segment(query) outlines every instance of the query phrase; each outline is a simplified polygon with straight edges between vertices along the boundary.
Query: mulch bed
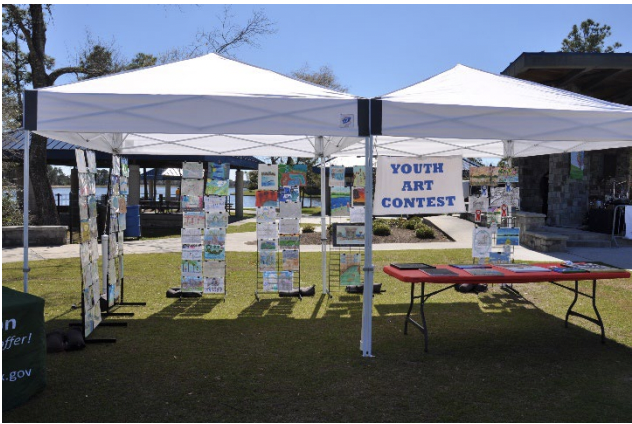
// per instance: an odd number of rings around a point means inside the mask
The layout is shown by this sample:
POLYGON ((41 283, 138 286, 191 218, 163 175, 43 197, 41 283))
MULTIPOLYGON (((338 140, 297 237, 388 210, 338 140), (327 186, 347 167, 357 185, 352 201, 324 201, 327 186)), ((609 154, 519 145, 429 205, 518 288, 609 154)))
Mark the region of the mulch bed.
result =
MULTIPOLYGON (((435 237, 432 239, 421 239, 416 237, 415 232, 416 231, 391 227, 391 235, 387 236, 373 236, 373 244, 388 243, 420 243, 443 242, 450 241, 450 239, 443 233, 432 227, 435 237)), ((301 245, 321 245, 321 233, 317 232, 311 233, 301 234, 300 239, 301 245)))

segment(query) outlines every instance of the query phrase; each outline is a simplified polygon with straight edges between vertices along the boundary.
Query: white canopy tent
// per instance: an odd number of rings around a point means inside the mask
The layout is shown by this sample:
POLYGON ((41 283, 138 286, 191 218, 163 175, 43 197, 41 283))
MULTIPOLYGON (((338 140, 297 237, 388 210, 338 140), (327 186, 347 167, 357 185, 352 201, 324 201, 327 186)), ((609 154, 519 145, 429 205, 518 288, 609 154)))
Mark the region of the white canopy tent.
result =
MULTIPOLYGON (((60 86, 26 91, 24 105, 24 128, 40 135, 95 150, 116 154, 282 156, 325 158, 354 143, 365 145, 368 134, 368 100, 318 86, 213 54, 196 58, 60 86)), ((24 290, 28 291, 28 189, 24 197, 25 213, 24 242, 24 290)), ((322 243, 323 288, 326 289, 326 238, 322 243)), ((28 141, 25 147, 25 187, 28 188, 28 141)), ((325 210, 323 206, 321 220, 325 235, 325 210)))
MULTIPOLYGON (((419 83, 372 100, 370 110, 371 126, 368 151, 371 156, 366 158, 367 170, 372 162, 372 155, 399 156, 435 156, 458 155, 469 157, 520 157, 576 151, 597 150, 632 146, 632 107, 616 104, 510 77, 497 75, 464 66, 458 65, 452 69, 419 83)), ((363 313, 363 352, 371 352, 372 289, 373 280, 371 239, 365 246, 365 283, 363 313)), ((357 145, 350 145, 336 155, 359 155, 363 152, 357 145)), ((372 207, 371 191, 367 189, 367 208, 372 207)))

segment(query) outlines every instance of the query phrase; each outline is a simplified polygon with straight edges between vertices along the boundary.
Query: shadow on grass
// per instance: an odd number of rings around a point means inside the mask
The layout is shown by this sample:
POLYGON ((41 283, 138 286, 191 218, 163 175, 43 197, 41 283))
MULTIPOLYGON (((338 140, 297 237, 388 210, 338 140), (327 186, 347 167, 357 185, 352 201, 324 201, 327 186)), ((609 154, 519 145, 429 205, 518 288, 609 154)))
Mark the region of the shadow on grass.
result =
MULTIPOLYGON (((174 299, 144 319, 128 318, 128 328, 98 327, 93 336, 118 338, 116 344, 88 346, 85 350, 47 356, 48 388, 23 406, 2 414, 5 422, 47 421, 70 422, 100 421, 117 422, 438 422, 595 422, 628 420, 632 413, 631 368, 632 349, 612 341, 602 345, 596 332, 574 326, 565 330, 563 320, 534 307, 531 302, 495 288, 472 301, 474 295, 447 293, 449 303, 437 295, 425 307, 430 337, 430 354, 423 354, 423 336, 410 326, 408 336, 403 335, 404 318, 409 305, 386 295, 374 296, 373 342, 375 358, 362 358, 359 348, 363 296, 340 294, 303 299, 271 297, 241 305, 232 318, 219 318, 223 307, 231 307, 218 298, 174 299), (303 319, 294 317, 301 311, 303 319)), ((56 325, 67 325, 68 320, 56 320, 56 325)), ((418 318, 418 304, 412 312, 418 318)))

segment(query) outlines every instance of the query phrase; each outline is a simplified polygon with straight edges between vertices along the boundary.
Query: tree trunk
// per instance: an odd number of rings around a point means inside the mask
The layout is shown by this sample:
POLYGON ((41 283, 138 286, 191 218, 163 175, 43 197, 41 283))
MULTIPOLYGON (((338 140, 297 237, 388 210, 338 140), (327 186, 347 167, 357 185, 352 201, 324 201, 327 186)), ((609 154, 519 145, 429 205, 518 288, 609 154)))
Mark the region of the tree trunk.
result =
POLYGON ((51 184, 50 184, 47 173, 46 148, 47 142, 46 138, 33 133, 30 150, 29 175, 35 201, 35 223, 41 225, 60 225, 60 221, 56 206, 51 184))

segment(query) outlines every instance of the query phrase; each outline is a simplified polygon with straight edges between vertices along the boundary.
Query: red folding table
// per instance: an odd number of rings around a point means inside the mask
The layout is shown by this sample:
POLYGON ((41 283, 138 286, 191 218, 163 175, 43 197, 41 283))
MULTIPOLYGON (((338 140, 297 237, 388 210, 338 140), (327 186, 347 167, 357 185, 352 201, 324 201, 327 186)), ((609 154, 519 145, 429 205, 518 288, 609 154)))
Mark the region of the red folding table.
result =
MULTIPOLYGON (((596 288, 598 280, 629 278, 631 274, 624 270, 613 272, 558 273, 553 271, 543 272, 516 272, 504 269, 500 266, 494 266, 490 269, 501 272, 503 275, 471 275, 465 270, 447 265, 435 265, 439 269, 448 269, 457 275, 429 275, 418 269, 410 270, 398 269, 392 266, 384 266, 383 271, 387 274, 403 282, 411 283, 411 299, 404 326, 404 333, 406 335, 409 321, 424 334, 424 351, 428 353, 428 336, 427 325, 424 310, 424 305, 429 298, 439 293, 454 287, 459 284, 515 284, 548 282, 568 290, 574 293, 574 298, 566 314, 565 326, 568 327, 568 316, 575 316, 586 320, 599 326, 601 330, 601 341, 605 344, 605 334, 603 322, 596 306, 596 288), (591 299, 596 318, 589 317, 572 310, 580 295, 591 299), (421 324, 411 318, 411 313, 416 299, 420 299, 420 306, 421 324), (592 294, 581 292, 579 288, 579 281, 592 280, 592 294), (448 286, 426 294, 426 284, 448 284, 448 286), (415 295, 415 288, 417 284, 421 284, 421 295, 415 295), (564 281, 574 282, 574 288, 559 283, 564 281)), ((560 264, 534 264, 532 265, 548 268, 560 264)))

